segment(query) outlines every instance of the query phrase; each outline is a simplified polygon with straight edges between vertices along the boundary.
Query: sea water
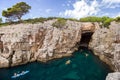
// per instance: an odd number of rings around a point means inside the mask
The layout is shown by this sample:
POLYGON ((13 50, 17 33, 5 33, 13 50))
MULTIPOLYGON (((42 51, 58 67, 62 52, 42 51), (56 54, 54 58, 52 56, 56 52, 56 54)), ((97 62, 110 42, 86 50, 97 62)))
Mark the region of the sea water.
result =
POLYGON ((0 80, 105 80, 107 74, 111 71, 108 65, 107 65, 101 61, 90 51, 86 49, 82 49, 79 51, 77 51, 73 53, 73 56, 69 57, 62 58, 60 59, 52 60, 46 63, 36 62, 34 62, 23 65, 10 68, 8 68, 0 69, 0 80), (29 73, 26 74, 21 76, 14 79, 13 79, 10 77, 14 75, 14 73, 21 73, 22 71, 26 71, 29 70, 29 73), (66 63, 69 59, 69 63, 67 65, 66 63))

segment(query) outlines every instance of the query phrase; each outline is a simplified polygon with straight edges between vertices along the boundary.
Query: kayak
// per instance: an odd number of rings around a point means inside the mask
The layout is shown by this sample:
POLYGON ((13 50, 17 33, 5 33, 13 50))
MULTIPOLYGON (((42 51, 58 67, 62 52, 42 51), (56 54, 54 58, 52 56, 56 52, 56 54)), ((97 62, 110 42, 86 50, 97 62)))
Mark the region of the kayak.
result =
POLYGON ((26 74, 30 72, 29 71, 25 71, 23 72, 18 74, 11 77, 12 78, 16 78, 26 74))

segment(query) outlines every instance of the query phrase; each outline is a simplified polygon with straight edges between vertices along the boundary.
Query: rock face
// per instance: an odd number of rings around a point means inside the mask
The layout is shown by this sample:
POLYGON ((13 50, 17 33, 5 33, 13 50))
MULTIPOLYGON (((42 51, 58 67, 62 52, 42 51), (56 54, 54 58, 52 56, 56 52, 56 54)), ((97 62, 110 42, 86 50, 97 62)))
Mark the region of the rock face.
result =
MULTIPOLYGON (((57 20, 51 20, 47 21, 43 22, 45 23, 29 24, 20 24, 14 25, 4 26, 0 28, 0 68, 7 67, 9 67, 23 64, 34 61, 43 61, 43 62, 56 58, 60 58, 64 56, 70 56, 74 51, 78 49, 79 45, 77 44, 80 43, 81 39, 81 35, 90 32, 94 33, 91 41, 89 44, 89 48, 93 50, 95 54, 95 55, 99 56, 101 60, 102 60, 111 66, 114 71, 120 71, 120 23, 114 23, 116 22, 111 23, 110 27, 109 29, 105 28, 100 28, 98 23, 92 23, 88 22, 84 23, 73 21, 69 21, 69 19, 66 23, 66 25, 61 28, 57 28, 52 26, 52 24, 57 20)), ((106 80, 120 80, 120 73, 111 73, 107 76, 106 80)))
MULTIPOLYGON (((43 23, 31 24, 21 24, 6 26, 0 28, 0 68, 4 67, 8 67, 13 66, 24 64, 33 61, 42 61, 44 62, 51 59, 55 58, 59 58, 64 56, 68 56, 76 50, 77 50, 78 46, 75 46, 80 42, 81 36, 81 30, 83 29, 82 26, 90 26, 88 27, 88 29, 91 29, 89 27, 93 27, 96 28, 96 25, 98 28, 98 23, 84 23, 72 21, 67 21, 65 26, 64 26, 61 28, 57 28, 52 26, 52 24, 57 20, 50 20, 43 23)), ((87 28, 86 29, 84 30, 87 30, 87 28)))
POLYGON ((120 72, 116 72, 114 73, 109 73, 107 77, 106 76, 106 80, 120 80, 120 72))
MULTIPOLYGON (((99 56, 101 60, 102 60, 111 66, 111 68, 115 71, 120 71, 120 23, 112 22, 109 29, 103 28, 96 30, 92 37, 92 39, 90 43, 89 42, 89 47, 94 51, 95 55, 99 56)), ((112 80, 111 78, 110 80, 112 80)))

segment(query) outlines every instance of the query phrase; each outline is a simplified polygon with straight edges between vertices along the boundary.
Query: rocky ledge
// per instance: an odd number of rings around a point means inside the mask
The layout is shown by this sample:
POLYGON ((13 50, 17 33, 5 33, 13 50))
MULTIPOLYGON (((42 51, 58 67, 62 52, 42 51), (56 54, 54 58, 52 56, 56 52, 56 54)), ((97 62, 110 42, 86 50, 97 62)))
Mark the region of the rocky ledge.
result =
POLYGON ((33 61, 42 61, 44 62, 54 58, 59 58, 65 56, 70 56, 74 51, 78 49, 78 48, 77 44, 80 42, 81 36, 82 31, 89 30, 94 31, 98 26, 99 28, 98 23, 83 23, 74 21, 70 21, 68 20, 64 26, 60 28, 53 27, 52 24, 57 20, 50 20, 48 21, 43 22, 45 23, 29 24, 20 24, 14 25, 4 26, 0 28, 0 68, 4 67, 8 67, 13 66, 24 64, 33 61))

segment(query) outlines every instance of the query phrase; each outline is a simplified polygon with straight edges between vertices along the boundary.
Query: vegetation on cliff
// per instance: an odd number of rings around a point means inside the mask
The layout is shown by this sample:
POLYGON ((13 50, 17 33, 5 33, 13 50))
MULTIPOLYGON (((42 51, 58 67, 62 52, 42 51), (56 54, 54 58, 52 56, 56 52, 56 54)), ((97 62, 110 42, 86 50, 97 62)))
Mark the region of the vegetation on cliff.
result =
POLYGON ((118 17, 116 17, 115 20, 116 22, 120 22, 120 16, 118 17))
POLYGON ((55 17, 51 17, 47 18, 40 17, 40 18, 28 19, 23 21, 23 23, 32 23, 32 24, 40 22, 43 23, 45 21, 55 19, 55 17))
POLYGON ((16 21, 12 22, 14 21, 10 22, 0 23, 0 26, 5 26, 9 25, 14 24, 27 23, 32 23, 33 24, 41 22, 42 23, 45 21, 49 20, 56 19, 55 17, 51 17, 47 18, 39 17, 41 18, 28 19, 20 21, 16 21))
POLYGON ((2 23, 2 18, 0 18, 0 23, 2 23))
POLYGON ((43 17, 31 19, 28 19, 20 21, 16 21, 1 23, 2 21, 1 17, 0 19, 0 24, 1 22, 0 26, 5 26, 11 24, 27 23, 32 23, 32 24, 41 22, 42 23, 45 21, 54 19, 58 19, 57 20, 54 24, 53 22, 53 27, 55 27, 59 28, 65 26, 67 20, 73 21, 84 22, 101 22, 102 24, 102 26, 107 27, 110 25, 110 22, 115 21, 120 22, 120 17, 114 18, 116 19, 108 17, 107 16, 101 17, 90 16, 90 17, 81 18, 80 20, 75 19, 71 18, 67 18, 53 17, 43 18, 43 17))
POLYGON ((83 22, 102 22, 104 27, 108 27, 110 25, 110 21, 111 23, 114 19, 106 16, 100 17, 91 16, 89 17, 81 18, 80 21, 83 22))
POLYGON ((62 28, 64 25, 65 27, 66 22, 66 19, 62 18, 58 18, 57 21, 52 24, 53 27, 62 28))

